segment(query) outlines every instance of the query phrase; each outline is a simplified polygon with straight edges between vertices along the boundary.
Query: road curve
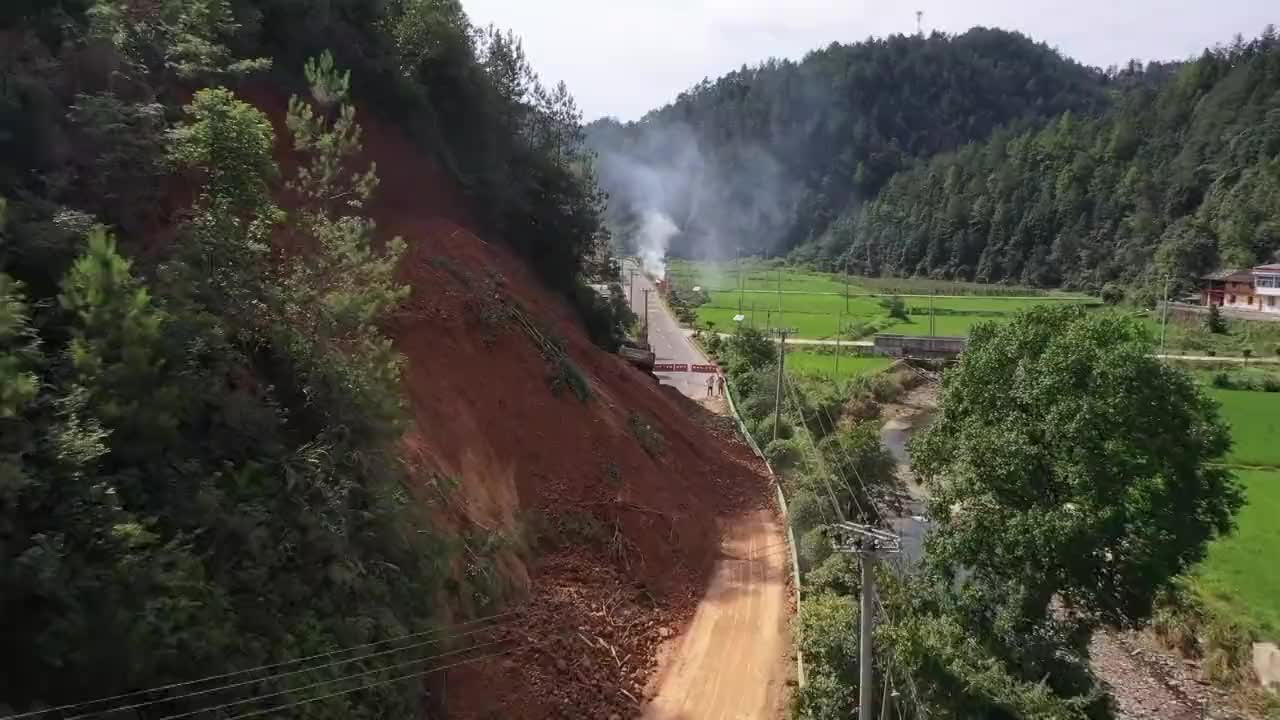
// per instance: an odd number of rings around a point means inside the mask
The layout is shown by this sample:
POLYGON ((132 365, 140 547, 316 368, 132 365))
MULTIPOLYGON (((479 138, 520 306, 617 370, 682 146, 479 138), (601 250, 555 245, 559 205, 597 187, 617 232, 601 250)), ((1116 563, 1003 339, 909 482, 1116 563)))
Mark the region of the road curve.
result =
MULTIPOLYGON (((789 553, 782 525, 774 512, 757 510, 722 524, 720 556, 706 591, 688 628, 669 642, 642 717, 646 720, 779 720, 785 716, 791 647, 789 624, 789 553)), ((704 364, 708 361, 685 334, 658 296, 652 282, 640 272, 635 273, 633 307, 643 319, 645 289, 650 289, 648 313, 651 342, 659 363, 704 364)), ((719 413, 728 412, 723 401, 706 401, 706 375, 691 373, 658 373, 659 380, 719 413)), ((631 279, 624 268, 624 292, 631 279)))

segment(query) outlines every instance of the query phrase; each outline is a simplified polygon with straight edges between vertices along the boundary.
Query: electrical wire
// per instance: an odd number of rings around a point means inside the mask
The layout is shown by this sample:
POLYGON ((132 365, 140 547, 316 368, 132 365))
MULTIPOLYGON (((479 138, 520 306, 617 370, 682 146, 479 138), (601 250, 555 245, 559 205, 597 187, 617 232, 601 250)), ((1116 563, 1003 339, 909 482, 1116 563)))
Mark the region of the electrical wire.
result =
MULTIPOLYGON (((875 513, 874 517, 879 520, 885 525, 886 529, 891 529, 883 521, 886 516, 880 508, 876 506, 874 496, 870 493, 859 472, 851 452, 840 443, 837 438, 835 444, 848 462, 849 467, 852 471, 865 497, 871 505, 875 513)), ((826 416, 830 432, 834 435, 837 428, 833 418, 825 406, 819 405, 819 408, 826 416)), ((815 417, 818 422, 821 428, 821 417, 815 417)), ((849 491, 854 492, 851 486, 849 491)))
POLYGON ((111 696, 3 716, 0 720, 18 720, 34 716, 79 708, 100 703, 107 703, 171 689, 231 678, 251 673, 280 668, 317 659, 415 638, 444 632, 494 620, 518 615, 521 611, 508 611, 449 626, 404 635, 285 661, 188 680, 119 694, 111 696))
POLYGON ((123 711, 141 708, 160 703, 169 702, 228 690, 239 687, 277 681, 292 676, 338 666, 435 644, 443 640, 453 640, 502 628, 502 624, 484 627, 453 635, 442 637, 374 653, 338 660, 321 665, 315 665, 263 677, 252 678, 234 683, 216 686, 180 695, 153 699, 129 705, 119 706, 104 710, 91 711, 69 717, 67 720, 79 720, 86 717, 108 715, 123 711))
MULTIPOLYGON (((785 378, 788 389, 793 396, 793 403, 799 413, 802 424, 815 454, 820 458, 821 462, 825 465, 825 461, 808 427, 808 422, 799 399, 799 392, 790 378, 785 378)), ((826 467, 823 477, 825 483, 828 476, 834 475, 840 478, 850 492, 851 499, 859 514, 865 517, 867 514, 859 501, 856 493, 838 466, 832 474, 830 467, 826 467)), ((839 504, 833 489, 828 485, 828 491, 832 496, 838 508, 839 504)))
POLYGON ((432 673, 520 651, 533 647, 539 643, 530 643, 523 646, 509 650, 501 651, 465 660, 367 684, 362 686, 282 705, 277 707, 258 710, 229 717, 223 720, 243 720, 298 706, 333 698, 359 691, 410 679, 419 678, 424 674, 432 673))
POLYGON ((476 649, 509 642, 505 639, 499 639, 448 652, 385 666, 341 677, 277 691, 262 695, 171 715, 165 716, 160 720, 177 720, 208 712, 218 711, 270 698, 333 684, 398 668, 405 667, 428 661, 462 654, 476 649))
POLYGON ((812 436, 808 431, 807 422, 800 404, 795 398, 794 388, 787 379, 785 383, 789 393, 788 397, 791 401, 793 407, 800 416, 804 430, 819 467, 818 475, 822 480, 835 509, 837 516, 837 521, 843 521, 843 512, 836 493, 832 487, 828 476, 830 472, 826 467, 812 436))

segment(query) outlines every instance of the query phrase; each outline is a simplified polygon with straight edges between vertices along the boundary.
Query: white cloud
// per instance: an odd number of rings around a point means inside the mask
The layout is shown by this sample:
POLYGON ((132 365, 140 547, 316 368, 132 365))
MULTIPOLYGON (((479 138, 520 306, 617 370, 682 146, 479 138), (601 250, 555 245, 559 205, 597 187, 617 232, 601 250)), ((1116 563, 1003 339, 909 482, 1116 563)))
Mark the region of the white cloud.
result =
POLYGON ((1091 65, 1121 64, 1130 59, 1183 59, 1213 44, 1228 42, 1236 32, 1253 37, 1269 22, 1280 22, 1274 4, 1263 0, 950 0, 921 0, 901 4, 888 0, 654 0, 642 3, 623 0, 462 0, 473 21, 511 29, 524 38, 525 48, 538 73, 549 83, 565 80, 589 119, 610 114, 629 120, 672 100, 680 92, 705 77, 714 78, 740 66, 773 57, 795 58, 833 41, 848 42, 915 29, 915 10, 924 11, 924 29, 957 33, 979 24, 1021 31, 1091 65))

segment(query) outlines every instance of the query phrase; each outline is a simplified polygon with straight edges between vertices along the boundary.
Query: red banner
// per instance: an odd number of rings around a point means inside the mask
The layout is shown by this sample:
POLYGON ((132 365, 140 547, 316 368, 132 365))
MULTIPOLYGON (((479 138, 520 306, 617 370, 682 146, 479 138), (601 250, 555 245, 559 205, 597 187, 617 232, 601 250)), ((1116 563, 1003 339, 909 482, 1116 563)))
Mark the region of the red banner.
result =
POLYGON ((685 364, 661 363, 656 363, 654 366, 654 372, 689 372, 689 365, 685 364))
POLYGON ((717 373, 719 370, 718 366, 713 364, 695 364, 691 366, 692 368, 692 372, 699 373, 717 373))

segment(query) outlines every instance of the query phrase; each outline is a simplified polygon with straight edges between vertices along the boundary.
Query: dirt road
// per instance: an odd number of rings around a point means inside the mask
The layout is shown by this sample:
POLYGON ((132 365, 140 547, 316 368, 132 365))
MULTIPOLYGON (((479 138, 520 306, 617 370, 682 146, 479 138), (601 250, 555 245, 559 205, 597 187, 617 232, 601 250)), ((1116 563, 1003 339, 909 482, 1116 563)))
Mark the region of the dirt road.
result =
POLYGON ((723 554, 706 593, 688 629, 672 646, 654 683, 655 693, 643 715, 646 720, 765 720, 784 717, 790 641, 788 622, 788 551, 780 526, 770 511, 760 511, 724 529, 723 554))
MULTIPOLYGON (((721 525, 721 555, 709 585, 688 628, 670 640, 651 686, 650 699, 642 715, 647 720, 777 720, 785 716, 788 678, 792 675, 790 627, 789 553, 781 520, 773 510, 757 510, 721 525)), ((707 363, 706 359, 680 328, 653 290, 649 294, 650 339, 660 362, 707 363)), ((726 413, 727 405, 721 400, 706 401, 705 375, 689 373, 659 374, 659 379, 716 412, 726 413)), ((643 317, 644 288, 654 288, 648 279, 637 273, 634 280, 636 311, 643 317)))

